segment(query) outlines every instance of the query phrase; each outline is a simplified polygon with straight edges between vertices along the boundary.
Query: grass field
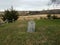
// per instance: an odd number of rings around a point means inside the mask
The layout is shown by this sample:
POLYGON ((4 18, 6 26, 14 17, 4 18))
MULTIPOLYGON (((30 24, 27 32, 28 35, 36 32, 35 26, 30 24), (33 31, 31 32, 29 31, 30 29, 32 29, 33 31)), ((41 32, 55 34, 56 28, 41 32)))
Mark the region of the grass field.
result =
MULTIPOLYGON (((23 16, 19 16, 19 19, 17 20, 23 20, 26 19, 24 20, 35 19, 42 19, 40 18, 45 19, 46 19, 48 14, 36 14, 38 15, 33 15, 23 16)), ((60 17, 60 14, 55 14, 56 15, 54 16, 60 17)), ((51 15, 55 15, 53 14, 51 14, 51 15)))
POLYGON ((17 21, 13 23, 9 23, 8 25, 8 23, 1 25, 0 26, 0 45, 60 45, 60 20, 50 20, 44 19, 46 20, 42 19, 40 20, 34 20, 36 24, 36 31, 32 33, 28 33, 27 30, 27 22, 29 22, 25 20, 21 21, 17 21))

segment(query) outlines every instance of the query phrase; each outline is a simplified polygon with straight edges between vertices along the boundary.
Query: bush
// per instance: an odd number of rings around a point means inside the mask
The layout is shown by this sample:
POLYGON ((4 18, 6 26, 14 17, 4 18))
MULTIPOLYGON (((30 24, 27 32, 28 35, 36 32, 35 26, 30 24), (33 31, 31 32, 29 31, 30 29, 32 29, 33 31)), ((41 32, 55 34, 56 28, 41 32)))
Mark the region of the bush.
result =
POLYGON ((50 13, 49 15, 48 13, 47 18, 50 19, 52 18, 50 13))
POLYGON ((54 15, 52 17, 53 19, 57 19, 58 17, 54 15))
POLYGON ((5 10, 3 17, 3 21, 6 21, 6 19, 8 23, 9 21, 9 23, 17 20, 18 18, 18 12, 14 10, 13 11, 13 7, 11 10, 5 10))

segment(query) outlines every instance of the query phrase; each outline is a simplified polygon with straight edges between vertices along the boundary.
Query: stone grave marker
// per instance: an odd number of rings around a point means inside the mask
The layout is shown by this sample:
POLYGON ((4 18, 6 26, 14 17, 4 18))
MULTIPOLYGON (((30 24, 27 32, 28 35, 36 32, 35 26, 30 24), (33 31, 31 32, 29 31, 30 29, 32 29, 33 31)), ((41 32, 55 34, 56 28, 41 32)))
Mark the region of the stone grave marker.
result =
POLYGON ((35 32, 35 22, 31 20, 31 21, 28 22, 28 28, 27 32, 35 32))

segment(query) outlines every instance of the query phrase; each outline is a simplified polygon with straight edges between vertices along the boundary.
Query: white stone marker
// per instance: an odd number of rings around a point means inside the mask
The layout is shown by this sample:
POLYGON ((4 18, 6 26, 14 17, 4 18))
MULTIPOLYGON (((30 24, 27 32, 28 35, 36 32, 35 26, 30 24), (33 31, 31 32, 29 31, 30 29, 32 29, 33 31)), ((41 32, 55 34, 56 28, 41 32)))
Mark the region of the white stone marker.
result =
POLYGON ((35 22, 31 20, 31 21, 28 22, 28 28, 27 32, 35 32, 35 22))

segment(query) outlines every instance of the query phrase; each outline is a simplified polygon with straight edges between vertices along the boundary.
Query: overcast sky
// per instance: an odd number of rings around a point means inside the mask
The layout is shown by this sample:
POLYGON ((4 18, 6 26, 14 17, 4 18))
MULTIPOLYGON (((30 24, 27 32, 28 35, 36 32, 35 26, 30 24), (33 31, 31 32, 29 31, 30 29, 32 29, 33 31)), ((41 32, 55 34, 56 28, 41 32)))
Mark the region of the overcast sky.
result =
MULTIPOLYGON (((8 9, 12 6, 15 8, 13 9, 20 10, 36 10, 34 11, 39 10, 48 9, 49 7, 52 8, 52 6, 48 6, 48 3, 51 1, 49 0, 0 0, 0 10, 3 10, 8 9)), ((58 6, 57 8, 59 8, 58 6)))

